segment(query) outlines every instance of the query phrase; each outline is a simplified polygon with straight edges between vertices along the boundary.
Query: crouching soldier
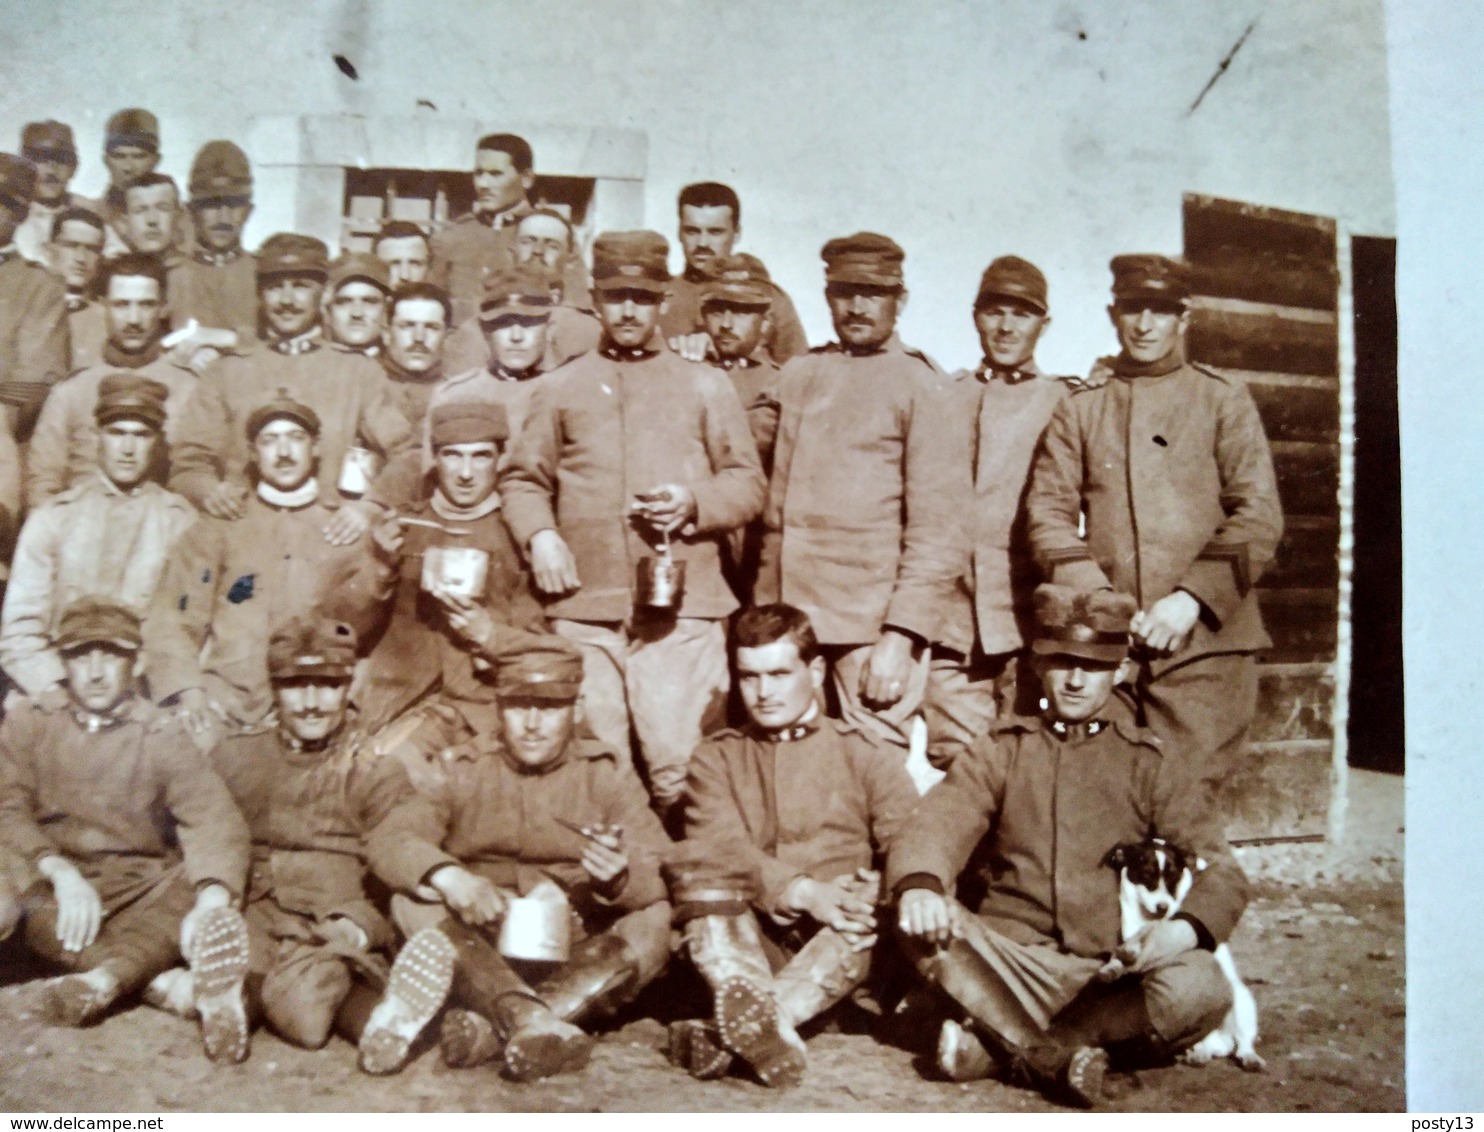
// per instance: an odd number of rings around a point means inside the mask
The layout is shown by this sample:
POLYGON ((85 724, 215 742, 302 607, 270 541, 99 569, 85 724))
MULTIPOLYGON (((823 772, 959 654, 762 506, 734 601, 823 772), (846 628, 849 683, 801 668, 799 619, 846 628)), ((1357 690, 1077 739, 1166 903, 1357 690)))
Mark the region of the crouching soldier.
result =
MULTIPOLYGON (((89 595, 64 609, 54 641, 65 669, 66 705, 49 710, 30 700, 19 702, 0 723, 0 861, 15 899, 9 918, 24 917, 24 940, 32 952, 70 973, 32 985, 45 1014, 55 1023, 78 1026, 99 1020, 113 1005, 143 988, 185 954, 199 971, 217 964, 216 941, 242 923, 235 909, 248 869, 248 831, 225 785, 201 760, 181 725, 135 692, 135 663, 141 642, 138 616, 124 606, 89 595)), ((213 1003, 202 1003, 202 1015, 214 1017, 213 1003)))
POLYGON ((393 968, 388 994, 373 1014, 361 1041, 361 1067, 371 1073, 393 1073, 406 1063, 411 1043, 441 1002, 440 965, 454 955, 453 1008, 444 1017, 441 1039, 445 1062, 471 1066, 501 1052, 509 1076, 525 1082, 585 1066, 593 1043, 578 1024, 628 1002, 665 967, 669 954, 670 913, 658 865, 669 843, 635 770, 609 747, 575 733, 583 661, 576 647, 553 635, 500 659, 496 680, 501 726, 448 765, 446 782, 430 795, 419 794, 398 807, 367 841, 375 871, 403 894, 416 894, 424 903, 394 896, 394 917, 410 937, 393 968), (516 896, 553 907, 576 941, 566 960, 533 968, 508 955, 533 952, 514 942, 516 896))
POLYGON ((1004 717, 951 765, 947 778, 926 796, 888 858, 887 884, 898 899, 900 936, 921 974, 948 994, 968 1022, 945 1021, 939 1040, 938 1067, 953 1080, 987 1076, 993 1054, 1006 1063, 1010 1076, 1071 1104, 1096 1105, 1111 1053, 1130 1063, 1163 1059, 1198 1041, 1221 1023, 1233 997, 1212 953, 1232 932, 1247 900, 1247 880, 1206 811, 1186 760, 1164 752, 1152 733, 1136 727, 1111 690, 1130 675, 1129 625, 1137 607, 1129 596, 1043 585, 1036 590, 1033 665, 1049 705, 1041 718, 1004 717), (1094 976, 1120 944, 1119 876, 1103 862, 1114 845, 1159 836, 1211 862, 1197 877, 1176 917, 1155 922, 1131 943, 1130 975, 1106 984, 1094 976), (952 898, 970 854, 986 862, 987 893, 975 915, 952 898))
POLYGON ((877 930, 875 911, 881 875, 872 868, 899 834, 919 795, 898 753, 845 723, 824 718, 821 701, 826 665, 806 614, 792 606, 777 604, 747 609, 734 625, 734 664, 749 722, 744 729, 717 733, 701 744, 691 762, 685 802, 686 854, 672 858, 670 879, 690 958, 714 991, 714 1021, 681 1021, 671 1028, 671 1058, 699 1078, 720 1077, 738 1055, 770 1086, 798 1084, 805 1067, 805 1051, 796 1028, 834 1005, 864 980, 877 930))
POLYGON ((392 927, 365 896, 362 837, 413 790, 399 762, 375 757, 351 712, 348 693, 356 656, 356 635, 350 626, 320 616, 297 617, 276 629, 269 639, 268 663, 277 725, 227 737, 211 752, 211 760, 235 798, 252 832, 252 866, 242 929, 222 944, 245 969, 244 987, 234 1013, 221 1020, 223 1059, 241 1061, 248 1053, 249 1019, 260 1015, 277 1035, 298 1046, 319 1049, 336 1028, 354 1042, 384 983, 388 966, 378 953, 393 943, 392 927), (365 979, 376 985, 352 992, 365 979))

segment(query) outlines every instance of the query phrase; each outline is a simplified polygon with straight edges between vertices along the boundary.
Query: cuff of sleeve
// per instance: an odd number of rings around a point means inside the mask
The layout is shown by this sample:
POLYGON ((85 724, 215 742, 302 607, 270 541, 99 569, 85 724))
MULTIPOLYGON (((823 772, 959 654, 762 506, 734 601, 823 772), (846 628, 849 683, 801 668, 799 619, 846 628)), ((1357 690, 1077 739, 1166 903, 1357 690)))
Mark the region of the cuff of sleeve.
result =
POLYGON ((929 873, 920 872, 910 874, 897 881, 892 890, 894 898, 898 900, 908 891, 912 889, 926 889, 938 895, 944 895, 944 889, 940 880, 935 876, 929 873))
POLYGON ((1048 561, 1049 573, 1053 582, 1083 590, 1094 590, 1113 589, 1112 584, 1098 564, 1090 555, 1082 557, 1048 561))
POLYGON ((1214 557, 1208 552, 1204 552, 1177 583, 1176 588, 1186 590, 1202 604, 1204 613, 1215 619, 1217 629, 1236 611, 1246 594, 1247 588, 1243 583, 1245 572, 1245 552, 1239 551, 1214 557))
POLYGON ((1182 911, 1176 914, 1173 919, 1187 922, 1191 925, 1197 935, 1197 947, 1204 951, 1214 951, 1217 945, 1215 939, 1200 919, 1189 913, 1182 911))

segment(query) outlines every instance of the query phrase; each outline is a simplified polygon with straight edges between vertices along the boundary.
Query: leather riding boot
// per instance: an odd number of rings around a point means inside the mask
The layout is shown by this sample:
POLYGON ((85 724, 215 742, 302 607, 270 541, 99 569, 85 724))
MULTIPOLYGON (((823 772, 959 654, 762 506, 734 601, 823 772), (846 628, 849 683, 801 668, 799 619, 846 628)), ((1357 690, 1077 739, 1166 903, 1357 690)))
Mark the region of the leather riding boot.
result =
POLYGON ((458 1006, 445 1011, 440 1032, 440 1047, 444 1062, 453 1067, 465 1067, 480 1064, 499 1055, 503 1048, 503 1040, 494 1023, 496 1006, 502 996, 512 993, 531 993, 494 946, 480 932, 449 917, 438 928, 454 945, 456 952, 454 984, 451 996, 458 1006))
POLYGON ((870 951, 853 951, 845 936, 827 927, 817 932, 774 978, 776 1000, 782 1013, 793 1027, 797 1028, 835 1005, 864 980, 870 964, 870 951))
POLYGON ((402 946, 391 969, 385 992, 365 1023, 358 1040, 360 1068, 373 1076, 395 1073, 405 1066, 411 1054, 412 1044, 443 1006, 452 987, 458 951, 453 941, 438 927, 430 927, 416 933, 402 946))
POLYGON ((568 961, 560 969, 536 986, 535 992, 556 1017, 572 1023, 581 1023, 589 1018, 609 1016, 631 1000, 638 989, 639 959, 627 942, 617 935, 605 932, 592 936, 573 947, 568 961))
POLYGON ((1100 986, 1088 988, 1054 1018, 1047 1032, 1047 1040, 1065 1046, 1096 1046, 1107 1050, 1113 1063, 1121 1067, 1149 1065, 1170 1061, 1176 1051, 1156 1033, 1151 1021, 1143 988, 1136 979, 1124 979, 1107 988, 1100 986))
POLYGON ((593 1039, 576 1026, 559 1018, 530 992, 505 994, 495 1005, 494 1023, 504 1038, 504 1061, 510 1076, 517 1081, 528 1082, 565 1072, 576 1072, 586 1065, 594 1044, 593 1039))

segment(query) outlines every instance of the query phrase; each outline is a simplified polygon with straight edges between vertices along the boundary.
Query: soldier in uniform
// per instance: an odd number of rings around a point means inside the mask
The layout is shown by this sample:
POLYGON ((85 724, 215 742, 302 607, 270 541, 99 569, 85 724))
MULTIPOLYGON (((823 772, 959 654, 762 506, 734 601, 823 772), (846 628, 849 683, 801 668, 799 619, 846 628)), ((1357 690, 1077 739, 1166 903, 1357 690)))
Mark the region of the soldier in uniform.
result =
POLYGON ((425 433, 427 414, 433 397, 445 376, 444 351, 451 313, 451 302, 446 292, 434 283, 406 283, 393 291, 387 301, 387 326, 382 335, 383 343, 380 359, 395 401, 404 416, 418 433, 425 433))
POLYGON ((195 233, 195 247, 170 273, 172 325, 179 330, 193 321, 198 325, 188 348, 213 350, 217 355, 238 348, 246 348, 257 339, 258 300, 255 258, 242 247, 242 234, 252 212, 253 177, 246 154, 230 140, 208 141, 194 157, 189 177, 189 209, 195 233))
POLYGON ((723 621, 739 606, 722 573, 723 545, 732 533, 756 517, 766 487, 744 412, 724 374, 684 361, 666 350, 656 330, 668 276, 665 239, 653 232, 600 234, 594 245, 595 296, 604 328, 604 345, 556 370, 539 384, 501 482, 506 520, 526 555, 557 632, 579 643, 585 657, 584 705, 593 732, 613 749, 627 753, 630 724, 638 735, 656 804, 666 808, 680 796, 690 754, 722 707, 728 688, 723 621), (671 608, 659 611, 637 604, 635 576, 641 560, 662 554, 686 563, 683 592, 671 608))
POLYGON ((406 284, 424 282, 428 277, 431 265, 431 246, 428 236, 418 224, 404 220, 391 220, 384 224, 373 241, 373 252, 387 267, 390 286, 395 290, 406 284))
POLYGON ((109 226, 104 255, 110 257, 128 250, 129 245, 120 231, 125 210, 125 189, 155 172, 160 160, 160 129, 157 117, 150 111, 139 108, 127 108, 114 113, 106 122, 103 160, 110 179, 104 193, 93 205, 109 226))
POLYGON ((325 536, 333 545, 346 546, 361 538, 381 512, 364 497, 367 487, 358 456, 349 450, 362 446, 385 461, 414 445, 412 426, 398 409, 381 367, 372 359, 325 345, 321 332, 321 300, 330 268, 325 244, 311 237, 283 232, 267 239, 257 253, 258 287, 267 339, 224 356, 205 370, 198 391, 181 420, 172 454, 171 487, 212 517, 230 520, 243 516, 250 493, 247 474, 252 454, 244 427, 249 416, 280 388, 313 410, 322 427, 318 439, 320 485, 327 497, 342 501, 325 536))
POLYGON ((46 263, 62 280, 66 289, 67 326, 71 349, 70 373, 100 362, 108 331, 102 305, 96 299, 95 286, 101 263, 106 227, 102 218, 86 207, 70 206, 57 212, 47 233, 46 263))
POLYGON ((98 1020, 116 1003, 137 992, 184 954, 200 970, 214 966, 214 941, 239 918, 232 906, 242 897, 248 864, 248 831, 222 780, 201 759, 177 724, 135 692, 135 658, 140 646, 140 622, 132 610, 95 597, 82 597, 63 612, 53 642, 65 670, 65 701, 60 707, 25 700, 8 711, 0 728, 0 843, 21 862, 32 889, 22 896, 25 942, 33 952, 70 973, 35 986, 46 1014, 54 1023, 79 1026, 98 1020))
POLYGON ((49 389, 68 373, 70 357, 64 284, 47 269, 20 255, 14 244, 15 231, 25 219, 34 194, 35 172, 28 162, 9 154, 0 153, 0 404, 4 407, 5 425, 16 440, 25 441, 49 389))
POLYGON ((505 524, 496 487, 498 463, 509 429, 499 405, 467 401, 441 405, 432 415, 430 431, 436 481, 432 495, 402 510, 411 523, 395 517, 374 532, 377 550, 398 566, 399 576, 389 608, 358 679, 354 697, 381 753, 400 757, 417 787, 439 774, 438 756, 457 744, 494 732, 498 726, 493 670, 483 656, 501 651, 500 639, 521 637, 512 627, 545 632, 545 618, 529 587, 529 575, 505 524), (476 551, 483 555, 483 580, 472 593, 449 587, 439 576, 438 555, 448 549, 476 551))
POLYGON ((1036 569, 1026 537, 1022 505, 1036 448, 1055 407, 1078 380, 1043 374, 1035 362, 1035 347, 1050 322, 1046 281, 1038 267, 1014 255, 993 260, 982 275, 973 310, 985 358, 977 368, 953 374, 947 395, 954 408, 947 419, 953 431, 940 441, 956 457, 958 514, 971 525, 969 561, 934 646, 924 713, 929 728, 929 759, 944 768, 1000 713, 1025 710, 1015 702, 1036 569))
POLYGON ((905 300, 901 248, 884 235, 862 233, 825 243, 826 296, 839 340, 791 361, 779 373, 775 398, 780 411, 757 591, 759 601, 784 601, 807 612, 823 647, 843 719, 906 749, 913 718, 921 705, 929 661, 926 645, 936 633, 963 567, 950 459, 943 447, 946 410, 942 374, 926 355, 901 343, 894 329, 905 300))
POLYGON ((205 517, 180 539, 169 556, 147 620, 146 653, 152 693, 158 701, 178 704, 195 739, 206 751, 225 730, 260 724, 273 706, 266 662, 270 633, 285 621, 317 609, 350 623, 363 635, 389 594, 392 572, 363 535, 347 545, 329 544, 324 536, 337 511, 334 494, 320 487, 315 472, 321 426, 317 412, 282 391, 254 407, 245 424, 245 439, 254 452, 255 490, 236 519, 205 517))
POLYGON ((324 324, 332 344, 348 352, 357 352, 373 358, 380 354, 386 322, 387 302, 391 289, 388 269, 383 261, 371 254, 359 252, 344 252, 330 264, 324 298, 324 324))
POLYGON ((772 325, 773 290, 766 267, 755 256, 742 253, 714 258, 710 263, 709 278, 700 289, 700 320, 714 348, 708 362, 727 372, 752 424, 754 438, 766 470, 770 468, 777 417, 776 404, 770 404, 780 368, 768 356, 765 345, 772 325))
POLYGON ((60 122, 49 120, 25 124, 21 137, 21 156, 33 166, 36 172, 34 195, 26 218, 16 233, 17 247, 21 254, 38 263, 48 264, 47 245, 51 240, 56 216, 65 209, 79 206, 85 202, 67 189, 79 163, 71 126, 60 122))
POLYGON ((373 1014, 361 1041, 361 1067, 372 1073, 391 1073, 405 1065, 412 1042, 450 989, 432 966, 439 956, 454 956, 453 1008, 443 1018, 443 1057, 451 1065, 472 1065, 502 1053, 505 1072, 522 1082, 580 1069, 587 1062, 593 1040, 580 1028, 629 1001, 664 969, 670 952, 670 912, 658 864, 670 844, 635 773, 614 749, 578 731, 582 662, 576 647, 549 635, 499 658, 496 679, 500 728, 459 749, 444 784, 399 806, 367 841, 372 866, 397 891, 392 910, 409 939, 393 971, 388 996, 373 1014), (495 942, 515 897, 549 901, 556 914, 569 919, 573 944, 566 959, 533 965, 503 957, 495 942))
MULTIPOLYGON (((679 237, 686 258, 685 272, 672 280, 661 325, 667 339, 682 337, 703 329, 700 310, 703 291, 713 259, 730 256, 741 231, 741 206, 736 192, 729 186, 711 181, 684 186, 678 197, 679 237)), ((808 350, 808 343, 795 308, 787 294, 769 279, 765 282, 771 298, 771 318, 765 340, 768 356, 779 366, 808 350)))
POLYGON ((1188 761, 1134 721, 1112 690, 1133 671, 1127 655, 1135 602, 1126 595, 1042 585, 1035 593, 1034 665, 1049 706, 1040 717, 1005 716, 950 765, 947 778, 925 797, 888 856, 886 884, 897 900, 902 943, 922 975, 950 998, 968 1022, 945 1021, 938 1042, 938 1067, 953 1081, 988 1076, 992 1054, 1008 1064, 1011 1076, 1068 1103, 1089 1107, 1099 1102, 1110 1053, 1130 1065, 1163 1059, 1200 1040, 1222 1022, 1233 995, 1211 951, 1233 931, 1247 901, 1247 882, 1188 771, 1188 761), (1106 983, 1096 975, 1120 943, 1119 874, 1104 862, 1115 845, 1159 836, 1210 863, 1196 878, 1175 918, 1155 921, 1133 944, 1128 976, 1106 983), (970 857, 983 862, 986 893, 975 914, 952 897, 970 857))
POLYGON ((130 251, 156 256, 165 268, 172 271, 184 264, 185 258, 178 245, 178 225, 181 212, 179 187, 171 176, 160 173, 150 173, 143 176, 122 191, 123 205, 122 212, 114 223, 114 229, 122 238, 127 247, 111 254, 109 258, 130 251))
MULTIPOLYGON (((127 253, 105 264, 97 281, 108 335, 101 360, 58 384, 48 396, 33 434, 27 464, 26 498, 32 508, 93 477, 99 433, 94 415, 102 383, 111 375, 126 371, 163 385, 168 396, 164 435, 166 442, 174 438, 176 427, 199 382, 193 371, 177 364, 175 352, 165 353, 160 342, 168 322, 170 299, 166 272, 155 258, 142 253, 127 253)), ((155 464, 146 470, 162 480, 169 468, 167 443, 160 444, 154 454, 155 464)))
POLYGON ((1064 400, 1053 414, 1034 468, 1026 505, 1031 546, 1048 579, 1090 589, 1105 587, 1133 596, 1140 606, 1131 631, 1144 660, 1134 692, 1144 720, 1182 758, 1190 759, 1209 789, 1236 770, 1257 701, 1256 651, 1269 645, 1253 587, 1274 556, 1284 526, 1270 451, 1253 399, 1243 383, 1185 361, 1188 282, 1183 264, 1158 255, 1115 256, 1111 317, 1122 347, 1108 384, 1064 400), (1078 529, 1085 513, 1085 539, 1078 529))
POLYGON ((826 668, 806 614, 785 604, 744 610, 733 627, 733 661, 749 721, 742 729, 721 731, 705 739, 692 759, 685 797, 685 830, 692 861, 671 860, 672 893, 690 957, 715 994, 715 1021, 682 1021, 671 1026, 671 1058, 700 1078, 722 1076, 735 1055, 746 1061, 767 1085, 797 1085, 805 1068, 805 1049, 796 1029, 833 1006, 865 979, 877 933, 878 867, 919 799, 913 782, 895 750, 839 721, 825 719, 822 705, 826 668))
POLYGON ((187 501, 149 479, 155 448, 162 446, 169 389, 139 373, 112 373, 100 379, 92 412, 93 454, 91 475, 30 511, 18 542, 0 620, 0 663, 11 680, 28 696, 52 709, 64 706, 65 664, 51 642, 62 611, 83 595, 102 595, 142 616, 150 604, 167 555, 183 531, 195 522, 196 514, 187 501))

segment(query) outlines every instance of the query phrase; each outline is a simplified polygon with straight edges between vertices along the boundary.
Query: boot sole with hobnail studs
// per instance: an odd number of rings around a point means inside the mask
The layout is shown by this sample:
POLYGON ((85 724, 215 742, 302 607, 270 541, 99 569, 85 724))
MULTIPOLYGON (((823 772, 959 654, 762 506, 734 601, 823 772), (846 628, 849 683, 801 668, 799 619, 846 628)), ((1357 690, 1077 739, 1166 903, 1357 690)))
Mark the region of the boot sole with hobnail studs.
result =
POLYGON ((718 1079, 726 1075, 734 1060, 733 1053, 724 1047, 713 1023, 696 1018, 672 1023, 669 1029, 669 1058, 672 1063, 687 1070, 693 1078, 703 1080, 718 1079))
POLYGON ((782 1088, 797 1085, 802 1081, 806 1066, 803 1054, 788 1041, 782 1032, 776 1003, 766 991, 746 979, 734 978, 726 981, 718 988, 715 998, 715 1021, 723 1045, 749 1064, 766 1085, 782 1088))
POLYGON ((454 1008, 445 1013, 440 1030, 440 1048, 443 1062, 452 1067, 470 1067, 490 1061, 502 1052, 501 1043, 493 1025, 481 1015, 469 1010, 454 1008))
POLYGON ((575 1026, 559 1022, 555 1028, 530 1031, 519 1031, 512 1036, 504 1049, 504 1058, 509 1075, 516 1081, 527 1082, 561 1074, 580 1071, 588 1063, 594 1043, 593 1039, 575 1026))
POLYGON ((444 1005, 453 982, 456 953, 455 945, 435 927, 414 934, 400 951, 392 967, 386 992, 369 1019, 359 1043, 359 1063, 362 1070, 372 1075, 387 1075, 401 1070, 409 1059, 412 1044, 444 1005))
POLYGON ((223 907, 206 912, 198 926, 190 960, 197 1009, 206 1054, 211 1061, 235 1063, 246 1059, 249 1039, 243 984, 249 969, 249 936, 245 921, 235 909, 223 907))
POLYGON ((1103 1101, 1103 1081, 1109 1065, 1109 1057, 1106 1051, 1097 1047, 1082 1047, 1075 1051, 1067 1067, 1065 1082, 1067 1091, 1071 1099, 1081 1107, 1091 1108, 1103 1101))

